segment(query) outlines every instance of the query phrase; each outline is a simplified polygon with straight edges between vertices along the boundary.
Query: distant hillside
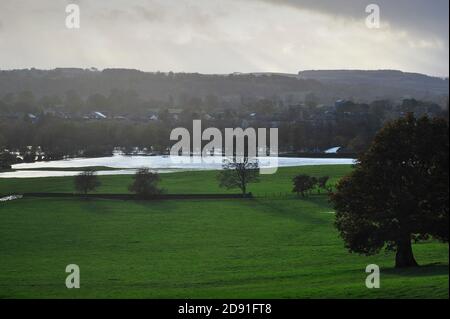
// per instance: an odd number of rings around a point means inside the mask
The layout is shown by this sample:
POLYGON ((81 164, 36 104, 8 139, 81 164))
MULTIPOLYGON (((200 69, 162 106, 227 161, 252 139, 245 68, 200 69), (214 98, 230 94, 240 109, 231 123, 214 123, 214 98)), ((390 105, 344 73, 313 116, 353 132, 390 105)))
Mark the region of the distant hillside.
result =
POLYGON ((400 96, 408 96, 420 99, 427 99, 432 100, 440 96, 448 96, 449 92, 449 79, 438 78, 416 73, 408 73, 395 70, 377 70, 373 71, 355 70, 309 70, 299 72, 299 77, 302 79, 316 80, 324 84, 344 87, 346 91, 349 89, 356 90, 360 90, 367 96, 374 98, 381 96, 385 96, 394 98, 400 96))
POLYGON ((199 97, 205 97, 209 95, 213 95, 226 100, 238 100, 249 97, 270 98, 277 96, 295 95, 300 93, 299 99, 308 92, 319 92, 326 91, 321 83, 313 80, 302 80, 295 77, 289 77, 277 75, 259 76, 249 74, 209 75, 194 73, 179 73, 145 72, 129 69, 107 69, 100 71, 93 69, 59 68, 52 70, 39 70, 35 69, 25 70, 0 71, 0 96, 9 93, 16 93, 27 90, 32 92, 35 96, 40 97, 46 95, 63 95, 68 91, 73 90, 83 97, 98 93, 107 95, 113 90, 135 91, 141 98, 163 100, 176 99, 182 96, 199 97))
POLYGON ((108 95, 114 90, 133 91, 142 99, 174 102, 182 105, 186 97, 201 97, 214 96, 230 105, 238 106, 246 99, 259 99, 264 98, 281 101, 287 104, 303 102, 307 96, 322 104, 329 104, 338 99, 352 99, 356 101, 367 102, 384 98, 399 100, 404 97, 408 97, 435 102, 442 104, 448 94, 448 79, 444 80, 420 74, 405 73, 398 71, 304 71, 297 74, 254 73, 252 74, 206 75, 195 73, 154 73, 128 69, 108 69, 101 71, 94 69, 60 68, 52 70, 27 69, 23 70, 0 71, 0 100, 5 94, 30 91, 37 97, 56 95, 62 97, 69 91, 75 91, 82 99, 94 94, 108 95))

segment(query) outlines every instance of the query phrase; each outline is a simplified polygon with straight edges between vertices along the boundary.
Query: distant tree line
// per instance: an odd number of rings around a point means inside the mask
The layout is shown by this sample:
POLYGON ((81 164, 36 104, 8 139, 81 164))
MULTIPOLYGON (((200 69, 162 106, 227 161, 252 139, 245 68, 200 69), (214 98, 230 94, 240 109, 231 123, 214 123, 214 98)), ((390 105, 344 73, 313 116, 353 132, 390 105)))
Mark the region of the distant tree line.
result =
POLYGON ((206 98, 186 97, 183 107, 176 120, 169 115, 168 103, 143 101, 131 93, 114 91, 110 96, 106 97, 100 94, 95 94, 84 100, 75 94, 68 94, 62 108, 76 111, 85 110, 102 110, 108 107, 130 113, 130 120, 124 121, 111 119, 95 121, 87 121, 77 118, 61 118, 51 113, 44 113, 43 109, 33 110, 37 106, 59 105, 61 99, 57 97, 45 97, 38 100, 29 92, 4 96, 0 102, 0 150, 19 152, 23 161, 46 160, 60 159, 67 156, 101 156, 110 155, 115 147, 120 147, 129 152, 136 148, 157 152, 167 151, 173 143, 169 139, 171 129, 178 127, 191 128, 193 119, 202 119, 203 127, 216 127, 222 130, 227 127, 279 127, 279 148, 281 152, 297 153, 302 152, 319 152, 331 147, 340 146, 347 152, 361 152, 367 149, 376 133, 389 119, 413 112, 419 115, 425 112, 437 117, 448 118, 448 104, 445 110, 435 104, 408 99, 397 105, 385 100, 367 104, 348 101, 341 103, 331 112, 329 108, 319 107, 313 95, 306 96, 305 104, 288 107, 275 98, 271 99, 243 99, 237 108, 217 109, 219 103, 216 97, 210 96, 206 98), (21 118, 15 119, 1 116, 12 110, 21 110, 25 112, 21 118), (146 113, 151 105, 157 107, 157 120, 148 121, 146 113), (27 116, 27 111, 36 111, 37 121, 27 116), (132 120, 142 110, 143 120, 132 120))

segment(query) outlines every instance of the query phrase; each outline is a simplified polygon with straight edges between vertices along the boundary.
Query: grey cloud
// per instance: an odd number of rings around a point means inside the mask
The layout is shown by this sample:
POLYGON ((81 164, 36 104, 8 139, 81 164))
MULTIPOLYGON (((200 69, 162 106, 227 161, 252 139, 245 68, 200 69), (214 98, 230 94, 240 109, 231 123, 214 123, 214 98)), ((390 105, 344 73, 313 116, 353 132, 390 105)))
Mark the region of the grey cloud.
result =
POLYGON ((431 32, 442 37, 448 38, 449 12, 449 0, 349 0, 255 0, 278 5, 283 5, 293 7, 299 9, 303 9, 315 11, 330 15, 350 17, 357 19, 361 19, 366 15, 365 9, 368 4, 374 3, 380 5, 381 18, 387 20, 393 27, 405 28, 409 30, 413 29, 418 32, 427 33, 431 32))
POLYGON ((46 0, 0 0, 0 68, 75 66, 90 67, 128 67, 153 70, 195 71, 209 73, 268 71, 293 72, 307 68, 394 68, 431 74, 448 75, 448 0, 239 0, 122 0, 95 1, 87 0, 66 0, 62 1, 46 0), (371 2, 378 3, 381 8, 381 18, 389 22, 393 29, 373 33, 362 25, 366 5, 371 2), (65 14, 64 7, 68 2, 80 4, 82 21, 81 30, 66 30, 64 23, 65 14), (333 16, 344 18, 335 20, 333 16))
POLYGON ((150 8, 139 5, 134 7, 135 11, 147 21, 150 22, 160 21, 164 20, 166 13, 161 7, 156 8, 154 7, 150 8))
POLYGON ((199 6, 193 4, 183 7, 183 13, 179 14, 170 3, 162 4, 159 2, 149 0, 145 1, 138 1, 130 2, 130 5, 125 5, 112 1, 111 1, 109 6, 104 5, 100 7, 101 10, 91 10, 93 12, 94 18, 100 18, 106 22, 113 23, 117 22, 118 19, 135 23, 140 21, 148 23, 162 23, 193 26, 202 27, 206 27, 211 26, 214 22, 215 14, 211 13, 199 6))

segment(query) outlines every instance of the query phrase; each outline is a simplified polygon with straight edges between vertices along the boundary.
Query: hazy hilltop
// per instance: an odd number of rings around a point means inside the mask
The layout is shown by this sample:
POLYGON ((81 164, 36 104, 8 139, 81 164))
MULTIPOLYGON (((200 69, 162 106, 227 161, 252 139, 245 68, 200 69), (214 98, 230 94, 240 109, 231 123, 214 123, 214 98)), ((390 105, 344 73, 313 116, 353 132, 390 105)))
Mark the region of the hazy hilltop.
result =
POLYGON ((396 70, 308 70, 299 72, 300 79, 309 79, 316 80, 324 84, 341 86, 345 90, 349 89, 353 91, 358 91, 365 96, 373 98, 380 96, 396 97, 407 96, 415 98, 432 100, 440 96, 448 96, 449 92, 449 79, 445 78, 433 77, 417 73, 409 73, 396 70))
POLYGON ((378 99, 398 100, 408 97, 436 102, 442 105, 449 93, 448 80, 424 75, 397 71, 356 71, 348 70, 326 71, 303 71, 298 74, 257 73, 245 74, 237 73, 225 75, 209 75, 194 73, 179 73, 145 72, 129 69, 106 69, 102 71, 94 69, 59 68, 52 70, 26 69, 22 70, 0 71, 0 98, 6 94, 30 91, 37 97, 48 96, 63 96, 70 91, 74 91, 82 97, 86 98, 94 94, 109 95, 113 90, 134 91, 141 99, 167 101, 182 101, 184 97, 201 97, 214 96, 224 101, 240 101, 247 98, 265 98, 281 100, 286 103, 297 103, 311 97, 319 103, 328 104, 338 99, 351 99, 362 102, 368 102, 378 99))
POLYGON ((248 97, 270 97, 307 92, 320 92, 324 91, 323 85, 314 80, 302 80, 295 78, 275 75, 259 76, 248 74, 209 75, 194 73, 181 73, 145 72, 129 69, 107 69, 100 71, 93 69, 60 68, 52 70, 16 70, 0 72, 0 95, 25 91, 31 91, 37 97, 48 95, 63 95, 68 91, 76 91, 82 98, 97 93, 107 95, 113 90, 134 91, 143 99, 165 100, 176 99, 181 96, 200 97, 211 95, 230 100, 248 97))

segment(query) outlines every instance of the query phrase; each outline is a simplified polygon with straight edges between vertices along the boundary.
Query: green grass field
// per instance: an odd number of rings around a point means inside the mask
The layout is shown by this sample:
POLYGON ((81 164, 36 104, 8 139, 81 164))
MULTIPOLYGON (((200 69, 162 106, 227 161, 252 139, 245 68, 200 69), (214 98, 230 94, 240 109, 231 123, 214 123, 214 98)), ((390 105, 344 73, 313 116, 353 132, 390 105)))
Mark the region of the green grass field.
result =
MULTIPOLYGON (((347 174, 351 171, 351 166, 345 165, 326 165, 322 166, 311 166, 280 168, 275 175, 261 175, 260 183, 250 184, 248 191, 261 196, 279 194, 291 193, 292 187, 292 178, 295 174, 304 173, 315 176, 330 176, 330 184, 335 183, 338 179, 347 174)), ((212 171, 189 171, 185 172, 161 174, 162 179, 161 186, 169 193, 237 193, 239 190, 226 190, 219 187, 216 177, 218 172, 212 171)), ((31 192, 74 192, 73 177, 52 177, 48 178, 22 178, 0 179, 0 194, 20 193, 31 192)), ((99 176, 102 184, 95 193, 128 193, 128 186, 132 181, 132 175, 110 175, 108 176, 99 176)))
MULTIPOLYGON (((350 166, 317 166, 280 169, 277 174, 264 176, 259 184, 250 185, 250 189, 258 198, 242 200, 183 200, 150 202, 134 201, 60 199, 51 198, 39 199, 30 198, 0 203, 0 298, 290 298, 448 298, 448 245, 430 241, 414 245, 415 256, 422 266, 416 269, 397 270, 393 268, 394 254, 383 252, 376 256, 367 257, 349 253, 345 248, 333 225, 334 216, 325 195, 313 195, 304 200, 282 194, 290 192, 292 175, 302 172, 317 176, 328 175, 335 181, 352 170, 350 166), (367 289, 365 285, 365 266, 372 262, 381 266, 381 289, 367 289), (73 263, 79 265, 81 270, 81 289, 70 289, 65 288, 65 266, 73 263)), ((206 193, 223 192, 217 185, 214 171, 163 174, 162 186, 170 193, 206 193)), ((25 192, 73 192, 72 177, 33 179, 0 179, 0 193, 25 192)), ((101 176, 103 186, 97 191, 103 193, 126 193, 131 176, 101 176)))

